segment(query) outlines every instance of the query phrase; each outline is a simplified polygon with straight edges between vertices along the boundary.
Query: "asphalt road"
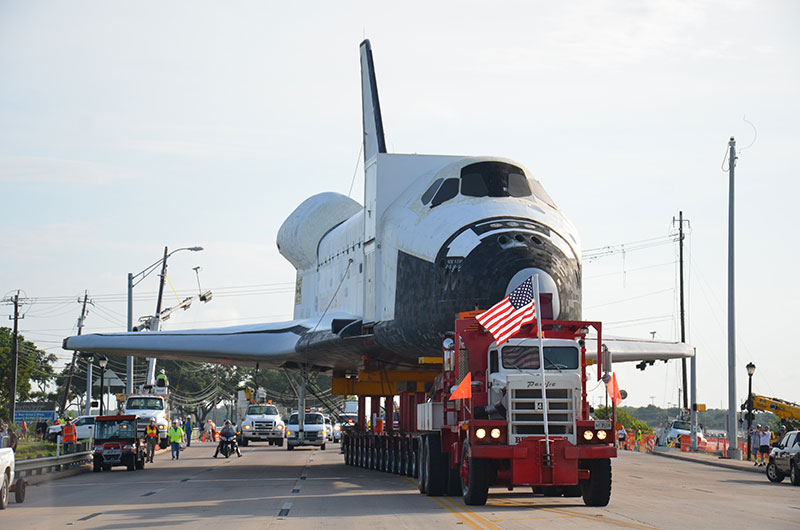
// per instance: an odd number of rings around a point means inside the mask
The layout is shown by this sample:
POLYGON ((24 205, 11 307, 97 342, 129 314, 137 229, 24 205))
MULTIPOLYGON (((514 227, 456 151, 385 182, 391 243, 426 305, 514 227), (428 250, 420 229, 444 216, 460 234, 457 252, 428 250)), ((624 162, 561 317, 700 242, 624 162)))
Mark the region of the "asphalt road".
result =
POLYGON ((334 528, 341 529, 463 528, 484 529, 559 528, 657 528, 689 530, 708 528, 800 528, 800 488, 787 483, 771 484, 763 475, 625 451, 613 463, 612 501, 606 508, 588 508, 579 499, 533 496, 521 487, 510 493, 504 489, 492 490, 486 507, 465 507, 459 498, 421 496, 409 478, 344 466, 337 445, 328 444, 328 450, 303 448, 292 451, 257 443, 243 449, 243 458, 212 459, 213 445, 196 443, 174 462, 167 451, 141 471, 129 472, 122 468, 100 473, 88 472, 29 487, 24 504, 10 503, 8 509, 0 513, 0 527, 46 529, 67 527, 112 529, 174 527, 221 530, 334 528))

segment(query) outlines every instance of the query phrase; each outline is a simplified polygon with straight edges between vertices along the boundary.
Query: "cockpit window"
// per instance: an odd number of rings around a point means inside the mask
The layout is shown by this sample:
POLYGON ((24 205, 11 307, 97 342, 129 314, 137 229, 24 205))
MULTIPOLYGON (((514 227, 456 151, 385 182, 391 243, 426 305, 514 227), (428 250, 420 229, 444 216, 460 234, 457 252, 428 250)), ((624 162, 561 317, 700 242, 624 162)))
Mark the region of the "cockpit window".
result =
POLYGON ((437 178, 434 182, 425 192, 422 196, 421 199, 423 205, 427 205, 438 189, 444 178, 437 178))
POLYGON ((463 167, 461 171, 461 193, 466 196, 477 197, 524 197, 532 194, 526 177, 522 169, 507 163, 497 162, 480 162, 463 167))
POLYGON ((459 179, 455 178, 448 178, 443 183, 431 202, 431 207, 435 207, 446 201, 451 199, 457 195, 459 190, 459 179))

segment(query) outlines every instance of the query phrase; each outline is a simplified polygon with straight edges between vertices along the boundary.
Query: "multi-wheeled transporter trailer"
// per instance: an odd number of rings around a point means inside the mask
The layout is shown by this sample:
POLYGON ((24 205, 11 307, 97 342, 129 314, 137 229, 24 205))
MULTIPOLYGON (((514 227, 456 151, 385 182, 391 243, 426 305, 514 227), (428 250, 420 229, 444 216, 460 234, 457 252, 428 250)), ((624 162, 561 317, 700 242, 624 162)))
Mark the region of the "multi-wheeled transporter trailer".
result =
POLYGON ((455 324, 455 331, 444 338, 442 358, 420 358, 421 363, 437 362, 441 369, 410 372, 382 370, 360 372, 357 378, 334 378, 334 393, 359 395, 359 429, 346 434, 342 444, 346 464, 419 478, 419 492, 431 495, 461 495, 467 505, 484 505, 490 487, 532 487, 533 492, 549 495, 582 496, 586 505, 603 506, 609 503, 611 487, 611 458, 616 456, 614 420, 592 421, 587 396, 586 353, 585 340, 590 328, 596 330, 598 365, 602 366, 602 332, 600 322, 542 320, 543 338, 538 339, 536 326, 524 326, 521 331, 498 348, 492 336, 475 319, 475 313, 462 313, 455 324), (372 396, 371 410, 377 411, 380 396, 385 396, 385 422, 376 419, 365 421, 365 396, 372 396), (452 394, 469 373, 471 398, 450 400, 452 394), (393 394, 399 393, 399 423, 393 426, 393 394), (544 353, 540 358, 538 345, 542 344, 544 353))

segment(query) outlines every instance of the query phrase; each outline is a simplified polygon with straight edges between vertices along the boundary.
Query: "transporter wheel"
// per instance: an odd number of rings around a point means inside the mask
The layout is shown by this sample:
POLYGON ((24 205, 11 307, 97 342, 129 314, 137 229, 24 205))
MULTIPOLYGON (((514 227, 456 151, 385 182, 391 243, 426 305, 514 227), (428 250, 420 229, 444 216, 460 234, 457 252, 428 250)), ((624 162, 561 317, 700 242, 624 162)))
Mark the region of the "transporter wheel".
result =
POLYGON ((9 490, 9 476, 5 471, 2 475, 2 480, 0 483, 0 509, 6 509, 8 504, 9 490))
POLYGON ((391 451, 387 448, 382 449, 382 462, 381 471, 386 472, 391 472, 392 466, 391 455, 391 451))
POLYGON ((20 479, 14 486, 15 502, 19 504, 23 503, 25 499, 26 489, 27 484, 24 480, 20 479))
POLYGON ((790 480, 793 485, 800 486, 800 471, 795 463, 791 461, 790 466, 790 480))
POLYGON ((416 454, 416 464, 418 472, 418 488, 420 493, 425 494, 427 493, 427 485, 425 465, 425 449, 426 445, 425 441, 427 437, 424 436, 419 439, 419 448, 416 454))
POLYGON ((786 475, 778 469, 774 461, 770 461, 766 468, 766 474, 768 479, 772 482, 779 483, 783 481, 786 475))
POLYGON ((392 464, 391 471, 394 474, 401 474, 404 468, 401 457, 402 452, 398 449, 393 449, 391 453, 392 456, 391 459, 392 464))
POLYGON ((463 498, 466 505, 485 505, 488 496, 489 482, 489 466, 486 459, 475 459, 471 457, 471 449, 469 443, 465 443, 462 450, 460 474, 463 498))
MULTIPOLYGON (((249 439, 243 436, 240 442, 241 447, 247 447, 249 444, 249 439)), ((271 440, 270 443, 271 445, 271 440)))
POLYGON ((140 458, 136 459, 135 464, 135 468, 138 470, 143 470, 145 466, 145 460, 143 456, 140 458))
POLYGON ((587 480, 582 480, 580 484, 584 503, 588 506, 605 506, 609 503, 611 491, 612 478, 611 465, 610 459, 596 459, 587 461, 584 465, 586 465, 590 471, 590 478, 587 480))
POLYGON ((438 434, 426 436, 425 466, 426 476, 426 491, 429 496, 439 496, 445 493, 447 485, 447 464, 445 456, 441 451, 441 447, 440 438, 438 434))
POLYGON ((128 471, 134 471, 137 469, 136 462, 134 455, 130 455, 130 456, 127 460, 126 464, 125 464, 128 471))
POLYGON ((283 438, 281 438, 277 440, 276 444, 280 447, 282 447, 284 443, 284 442, 283 438))
POLYGON ((418 480, 420 471, 418 452, 419 454, 419 448, 414 449, 412 441, 409 451, 408 463, 409 469, 409 476, 418 480))
POLYGON ((398 470, 398 474, 405 476, 409 476, 408 473, 408 452, 401 447, 398 451, 397 464, 398 470))

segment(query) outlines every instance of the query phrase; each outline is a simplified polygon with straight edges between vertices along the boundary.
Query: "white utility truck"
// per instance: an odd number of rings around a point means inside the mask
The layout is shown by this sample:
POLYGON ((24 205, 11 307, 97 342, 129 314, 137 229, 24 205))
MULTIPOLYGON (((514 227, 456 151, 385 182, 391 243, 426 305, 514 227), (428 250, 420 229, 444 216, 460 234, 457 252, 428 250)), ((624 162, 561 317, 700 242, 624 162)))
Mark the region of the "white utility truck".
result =
POLYGON ((144 437, 145 428, 149 425, 150 419, 155 419, 159 435, 159 446, 162 450, 169 446, 168 431, 170 424, 168 403, 165 396, 155 394, 143 393, 128 396, 125 402, 125 414, 130 415, 135 415, 139 419, 138 426, 140 437, 144 437))

